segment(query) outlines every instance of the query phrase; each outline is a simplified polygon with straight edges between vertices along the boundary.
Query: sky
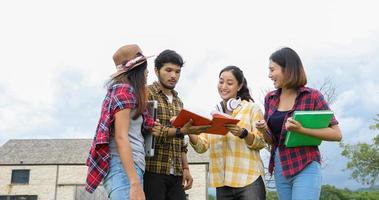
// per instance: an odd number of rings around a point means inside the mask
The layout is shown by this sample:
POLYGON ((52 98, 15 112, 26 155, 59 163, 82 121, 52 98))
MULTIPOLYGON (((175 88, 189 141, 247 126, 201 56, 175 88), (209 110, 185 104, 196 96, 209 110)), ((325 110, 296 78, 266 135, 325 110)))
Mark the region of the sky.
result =
MULTIPOLYGON (((180 80, 176 88, 186 107, 206 117, 220 99, 216 88, 219 70, 228 65, 236 65, 243 70, 255 101, 262 107, 265 92, 274 88, 268 76, 268 59, 270 54, 281 47, 290 46, 301 56, 308 78, 309 86, 317 88, 326 79, 330 79, 336 90, 336 99, 331 106, 340 124, 344 143, 370 142, 376 133, 367 127, 374 123, 375 115, 379 113, 379 66, 379 28, 377 8, 374 1, 332 1, 328 0, 308 1, 231 1, 213 0, 171 1, 167 0, 153 1, 72 1, 15 0, 17 1, 0 1, 0 146, 10 139, 37 138, 92 138, 99 118, 101 105, 105 92, 105 84, 115 69, 112 58, 113 53, 124 44, 138 44, 146 55, 157 55, 165 49, 172 49, 181 54, 185 61, 180 80)), ((347 160, 340 155, 341 149, 337 143, 323 142, 320 147, 323 159, 323 184, 331 184, 341 188, 355 189, 363 186, 348 178, 351 172, 344 170, 347 160)), ((152 58, 148 62, 149 75, 148 83, 156 81, 152 58)), ((267 154, 263 151, 262 158, 267 166, 267 154)))

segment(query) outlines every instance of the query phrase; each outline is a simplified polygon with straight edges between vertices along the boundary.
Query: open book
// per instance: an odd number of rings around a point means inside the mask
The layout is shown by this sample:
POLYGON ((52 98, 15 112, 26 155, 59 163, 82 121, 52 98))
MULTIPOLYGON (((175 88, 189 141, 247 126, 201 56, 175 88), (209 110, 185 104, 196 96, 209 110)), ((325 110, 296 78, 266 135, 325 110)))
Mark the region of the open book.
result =
POLYGON ((172 123, 173 126, 180 128, 184 126, 191 118, 193 121, 192 125, 194 126, 207 125, 211 125, 211 129, 210 127, 206 132, 207 133, 223 135, 227 134, 228 130, 229 129, 226 129, 224 125, 227 124, 236 124, 240 121, 237 119, 235 119, 230 116, 225 115, 220 113, 216 113, 212 114, 212 119, 209 119, 200 115, 196 114, 185 109, 182 109, 176 118, 172 123))
MULTIPOLYGON (((294 112, 293 119, 301 123, 303 127, 313 129, 317 129, 324 128, 328 127, 333 116, 333 111, 327 110, 321 110, 319 111, 296 111, 294 112)), ((321 139, 295 132, 288 131, 286 136, 285 143, 286 147, 309 146, 316 146, 321 144, 321 139)))

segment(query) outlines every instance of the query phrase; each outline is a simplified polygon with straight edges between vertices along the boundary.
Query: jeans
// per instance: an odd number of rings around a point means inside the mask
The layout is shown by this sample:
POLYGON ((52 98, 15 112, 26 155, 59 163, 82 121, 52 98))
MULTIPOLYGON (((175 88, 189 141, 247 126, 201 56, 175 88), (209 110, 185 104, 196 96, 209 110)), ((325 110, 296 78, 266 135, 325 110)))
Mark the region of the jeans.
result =
POLYGON ((254 182, 244 187, 237 188, 228 186, 218 187, 216 189, 217 200, 265 200, 266 198, 266 193, 265 186, 263 180, 261 176, 259 176, 254 182))
POLYGON ((291 177, 284 177, 282 174, 282 169, 279 158, 279 154, 278 149, 275 154, 275 167, 274 171, 275 181, 277 192, 280 200, 318 200, 320 196, 321 186, 321 170, 319 162, 313 161, 310 163, 302 170, 297 174, 291 177))
MULTIPOLYGON (((109 199, 114 200, 129 200, 130 196, 129 194, 130 188, 130 182, 127 176, 122 164, 119 156, 115 155, 111 155, 110 167, 109 171, 107 175, 104 179, 104 187, 106 191, 108 194, 109 199)), ((143 183, 143 170, 139 168, 139 167, 135 165, 136 171, 139 177, 139 180, 142 185, 143 183)))

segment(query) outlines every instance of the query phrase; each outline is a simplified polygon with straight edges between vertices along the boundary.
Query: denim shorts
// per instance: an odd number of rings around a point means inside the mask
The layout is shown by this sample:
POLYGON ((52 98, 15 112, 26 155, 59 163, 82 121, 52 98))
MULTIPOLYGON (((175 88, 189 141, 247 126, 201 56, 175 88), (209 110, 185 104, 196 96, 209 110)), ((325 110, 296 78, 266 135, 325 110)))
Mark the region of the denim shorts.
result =
MULTIPOLYGON (((130 186, 130 182, 124 169, 119 156, 117 155, 111 155, 110 167, 109 171, 107 175, 104 179, 104 187, 107 193, 108 193, 108 197, 112 200, 128 200, 130 195, 129 196, 130 186)), ((135 166, 138 176, 141 184, 143 185, 143 170, 141 169, 136 165, 135 166)))

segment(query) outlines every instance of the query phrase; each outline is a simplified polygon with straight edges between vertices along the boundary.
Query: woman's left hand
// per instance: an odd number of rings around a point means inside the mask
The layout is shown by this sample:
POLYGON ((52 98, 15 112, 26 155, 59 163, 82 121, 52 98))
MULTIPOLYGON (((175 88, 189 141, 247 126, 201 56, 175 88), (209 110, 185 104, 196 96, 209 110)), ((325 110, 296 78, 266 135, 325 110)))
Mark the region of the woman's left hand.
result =
POLYGON ((235 124, 225 124, 225 126, 228 130, 230 132, 234 135, 236 136, 240 136, 242 132, 242 128, 235 124))
POLYGON ((286 129, 289 131, 301 132, 302 127, 303 128, 301 124, 297 121, 295 120, 291 117, 290 117, 288 118, 287 119, 287 120, 285 124, 286 129))

